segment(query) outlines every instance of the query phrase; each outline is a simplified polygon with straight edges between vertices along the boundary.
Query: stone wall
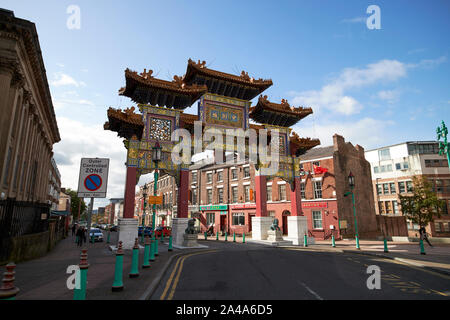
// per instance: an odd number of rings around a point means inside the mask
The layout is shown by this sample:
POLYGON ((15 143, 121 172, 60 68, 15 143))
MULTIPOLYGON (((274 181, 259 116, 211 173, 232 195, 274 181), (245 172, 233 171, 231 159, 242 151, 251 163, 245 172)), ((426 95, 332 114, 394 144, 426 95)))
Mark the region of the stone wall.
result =
POLYGON ((49 237, 50 231, 39 233, 12 238, 11 239, 12 251, 10 257, 7 262, 14 261, 15 263, 36 258, 40 257, 44 255, 48 252, 49 237))

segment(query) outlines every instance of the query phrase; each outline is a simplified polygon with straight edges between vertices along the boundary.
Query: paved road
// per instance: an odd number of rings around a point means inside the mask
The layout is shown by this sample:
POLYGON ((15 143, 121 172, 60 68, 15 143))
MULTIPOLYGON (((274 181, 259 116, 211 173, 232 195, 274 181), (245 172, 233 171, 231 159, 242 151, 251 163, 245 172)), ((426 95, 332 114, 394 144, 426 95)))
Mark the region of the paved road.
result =
POLYGON ((178 258, 167 271, 151 300, 212 300, 219 299, 230 300, 249 299, 266 300, 270 299, 281 300, 301 299, 306 300, 351 299, 450 299, 450 277, 441 274, 402 264, 392 260, 348 253, 321 252, 305 251, 308 249, 282 249, 252 244, 228 243, 210 241, 201 243, 209 245, 209 248, 191 255, 178 258), (371 265, 377 265, 381 271, 381 289, 368 290, 366 282, 369 277, 367 267, 371 265))

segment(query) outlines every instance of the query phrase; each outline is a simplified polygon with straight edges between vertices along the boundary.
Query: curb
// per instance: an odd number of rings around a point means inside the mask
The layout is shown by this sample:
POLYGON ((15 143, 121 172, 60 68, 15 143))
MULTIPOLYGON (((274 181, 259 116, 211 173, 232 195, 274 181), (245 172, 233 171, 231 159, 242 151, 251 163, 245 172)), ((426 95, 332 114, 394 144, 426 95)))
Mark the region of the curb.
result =
POLYGON ((435 272, 445 275, 450 276, 450 271, 448 271, 433 267, 425 266, 421 264, 413 263, 404 259, 405 258, 394 257, 383 254, 364 251, 344 250, 342 250, 342 252, 347 253, 362 254, 360 255, 374 256, 387 259, 399 261, 406 264, 424 269, 435 272))

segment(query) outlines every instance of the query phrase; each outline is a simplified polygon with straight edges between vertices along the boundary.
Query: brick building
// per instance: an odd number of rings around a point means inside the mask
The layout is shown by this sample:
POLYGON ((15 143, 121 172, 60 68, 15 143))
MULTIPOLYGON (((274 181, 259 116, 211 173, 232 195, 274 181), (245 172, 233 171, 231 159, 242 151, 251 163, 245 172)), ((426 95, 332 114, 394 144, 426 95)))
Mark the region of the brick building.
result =
MULTIPOLYGON (((447 160, 445 155, 439 155, 438 143, 434 141, 415 141, 413 142, 407 142, 366 151, 366 157, 371 164, 372 176, 373 176, 372 187, 376 204, 376 214, 383 216, 402 216, 399 198, 400 194, 407 195, 411 195, 413 190, 413 185, 412 178, 415 176, 425 176, 432 183, 433 189, 437 194, 438 198, 444 200, 445 205, 443 209, 444 213, 440 218, 436 218, 431 224, 426 227, 427 232, 434 237, 450 237, 450 174, 447 160)), ((414 225, 411 221, 407 221, 408 232, 409 236, 414 237, 418 236, 419 225, 414 225)))
MULTIPOLYGON (((354 237, 354 220, 351 199, 343 196, 349 189, 347 177, 351 170, 356 179, 355 193, 358 228, 361 237, 374 238, 379 234, 375 216, 373 195, 371 189, 371 181, 370 164, 364 159, 364 148, 346 143, 343 137, 335 134, 333 146, 311 149, 301 157, 301 163, 304 173, 301 186, 303 212, 308 221, 309 236, 313 236, 318 240, 330 238, 333 231, 336 237, 354 237), (313 165, 328 169, 326 173, 314 174, 313 165)), ((214 225, 215 232, 219 231, 239 234, 252 232, 251 218, 256 215, 255 192, 255 169, 253 165, 236 159, 235 163, 217 165, 209 161, 194 164, 190 168, 189 209, 189 217, 198 219, 197 226, 202 233, 210 224, 214 225)), ((287 218, 291 213, 290 184, 277 177, 267 181, 267 207, 268 215, 279 220, 280 229, 288 236, 287 218)), ((158 195, 163 195, 163 205, 158 207, 157 224, 161 224, 163 215, 170 224, 170 218, 176 216, 176 205, 173 201, 176 197, 177 189, 172 176, 164 175, 158 181, 158 195)), ((149 182, 149 190, 153 190, 153 182, 149 182)))

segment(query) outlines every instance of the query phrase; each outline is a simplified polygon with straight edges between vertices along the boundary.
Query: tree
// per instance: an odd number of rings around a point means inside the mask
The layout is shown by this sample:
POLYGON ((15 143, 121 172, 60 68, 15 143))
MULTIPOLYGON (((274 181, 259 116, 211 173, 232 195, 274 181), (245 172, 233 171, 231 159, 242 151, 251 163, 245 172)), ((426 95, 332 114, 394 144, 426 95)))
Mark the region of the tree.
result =
POLYGON ((83 200, 77 196, 77 192, 69 188, 67 188, 65 193, 71 196, 71 211, 73 218, 74 216, 74 221, 78 216, 78 209, 80 204, 81 204, 80 211, 80 221, 82 216, 86 211, 87 206, 83 200))
POLYGON ((434 217, 440 217, 445 201, 438 199, 436 193, 433 191, 431 182, 424 176, 419 177, 415 176, 413 179, 413 196, 399 196, 401 208, 404 215, 415 224, 417 224, 421 227, 426 227, 431 221, 432 223, 434 217))

